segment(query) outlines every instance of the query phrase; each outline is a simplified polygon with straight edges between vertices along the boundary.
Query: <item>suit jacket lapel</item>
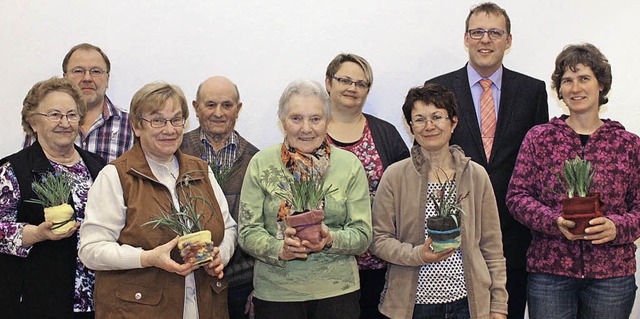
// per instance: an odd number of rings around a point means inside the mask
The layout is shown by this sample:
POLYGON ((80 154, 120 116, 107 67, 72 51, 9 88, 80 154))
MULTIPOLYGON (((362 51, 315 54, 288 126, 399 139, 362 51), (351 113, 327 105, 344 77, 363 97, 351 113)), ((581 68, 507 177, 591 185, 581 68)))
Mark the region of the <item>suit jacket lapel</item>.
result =
POLYGON ((469 80, 466 68, 466 65, 456 73, 456 79, 454 82, 456 92, 460 92, 459 96, 457 96, 458 100, 459 114, 459 125, 464 125, 465 127, 464 131, 468 132, 473 141, 473 145, 474 145, 478 154, 484 154, 484 148, 482 142, 480 129, 473 99, 469 85, 469 80))
POLYGON ((518 107, 515 104, 515 96, 518 86, 513 72, 503 67, 502 84, 499 111, 498 117, 496 125, 496 130, 494 140, 494 145, 492 149, 492 158, 495 159, 501 155, 499 151, 501 149, 500 145, 504 142, 505 139, 509 139, 505 132, 505 131, 510 124, 514 110, 518 107))

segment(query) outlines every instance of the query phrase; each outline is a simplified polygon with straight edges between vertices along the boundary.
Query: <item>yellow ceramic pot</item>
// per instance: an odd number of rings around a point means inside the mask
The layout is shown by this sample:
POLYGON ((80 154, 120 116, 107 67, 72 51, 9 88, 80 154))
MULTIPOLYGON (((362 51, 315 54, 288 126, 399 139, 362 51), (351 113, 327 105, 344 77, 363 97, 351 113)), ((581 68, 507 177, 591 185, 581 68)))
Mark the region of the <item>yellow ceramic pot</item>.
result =
POLYGON ((198 265, 210 262, 213 258, 213 243, 211 239, 211 231, 205 230, 181 236, 179 239, 178 248, 184 261, 197 265, 198 265))
POLYGON ((63 234, 69 231, 75 224, 75 219, 73 218, 74 212, 73 207, 68 204, 64 204, 56 206, 44 208, 45 221, 49 221, 54 223, 52 228, 52 232, 56 234, 63 234))

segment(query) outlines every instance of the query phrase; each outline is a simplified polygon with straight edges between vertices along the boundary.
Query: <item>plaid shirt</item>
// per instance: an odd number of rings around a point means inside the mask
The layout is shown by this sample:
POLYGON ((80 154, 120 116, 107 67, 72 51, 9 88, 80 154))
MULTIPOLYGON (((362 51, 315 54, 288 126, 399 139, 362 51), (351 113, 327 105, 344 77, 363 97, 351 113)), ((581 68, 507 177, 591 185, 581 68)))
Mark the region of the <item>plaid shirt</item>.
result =
MULTIPOLYGON (((102 116, 98 117, 93 124, 86 135, 81 129, 77 138, 75 144, 86 150, 97 154, 104 158, 107 162, 111 162, 133 146, 133 135, 129 119, 129 113, 115 106, 105 95, 105 101, 103 108, 102 116)), ((36 140, 31 137, 26 137, 24 142, 23 149, 29 146, 36 140)))
POLYGON ((227 168, 231 168, 237 157, 237 152, 239 145, 239 139, 236 132, 234 130, 230 135, 225 146, 216 153, 212 146, 208 141, 206 135, 202 129, 200 133, 200 138, 205 148, 206 152, 206 158, 202 159, 205 160, 211 165, 213 163, 227 168))

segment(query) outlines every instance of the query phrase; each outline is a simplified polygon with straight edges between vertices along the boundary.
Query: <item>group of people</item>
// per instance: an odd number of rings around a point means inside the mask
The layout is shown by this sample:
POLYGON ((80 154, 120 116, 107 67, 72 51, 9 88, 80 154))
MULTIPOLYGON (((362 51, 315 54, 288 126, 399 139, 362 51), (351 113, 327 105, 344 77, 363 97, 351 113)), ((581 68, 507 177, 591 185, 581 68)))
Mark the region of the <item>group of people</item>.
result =
POLYGON ((523 318, 527 304, 530 318, 629 318, 635 297, 635 242, 640 236, 640 139, 616 121, 598 118, 612 84, 611 68, 605 56, 592 44, 567 45, 557 57, 551 87, 568 108, 568 114, 549 119, 545 82, 504 68, 502 60, 512 41, 510 19, 505 10, 492 3, 483 3, 471 9, 465 23, 464 42, 470 58, 464 68, 427 80, 422 86, 411 88, 400 108, 415 141, 408 149, 394 125, 362 111, 374 81, 371 65, 356 54, 338 54, 327 66, 324 84, 302 79, 288 84, 279 100, 277 115, 285 135, 282 142, 260 151, 234 129, 243 105, 237 85, 223 76, 214 76, 200 83, 192 106, 200 125, 193 131, 183 132, 190 108, 180 87, 159 81, 147 84, 134 94, 128 112, 114 105, 106 96, 111 66, 103 50, 86 42, 72 48, 62 61, 63 77, 37 82, 25 97, 21 115, 25 136, 24 149, 0 160, 0 309, 21 318, 523 318), (574 222, 561 216, 562 186, 558 176, 565 161, 579 156, 593 163, 595 192, 601 193, 603 216, 591 219, 584 235, 573 235, 574 222), (194 189, 210 204, 199 208, 201 228, 212 232, 212 260, 202 265, 182 261, 177 251, 178 237, 169 228, 148 226, 159 211, 177 211, 185 205, 185 188, 194 189), (287 223, 293 204, 282 195, 284 181, 315 177, 331 190, 320 201, 324 217, 318 241, 303 240, 300 231, 287 223), (70 175, 75 225, 60 235, 44 217, 44 206, 33 202, 33 183, 50 173, 70 175), (438 214, 434 199, 446 184, 460 211, 460 247, 436 251, 427 232, 429 218, 438 214))

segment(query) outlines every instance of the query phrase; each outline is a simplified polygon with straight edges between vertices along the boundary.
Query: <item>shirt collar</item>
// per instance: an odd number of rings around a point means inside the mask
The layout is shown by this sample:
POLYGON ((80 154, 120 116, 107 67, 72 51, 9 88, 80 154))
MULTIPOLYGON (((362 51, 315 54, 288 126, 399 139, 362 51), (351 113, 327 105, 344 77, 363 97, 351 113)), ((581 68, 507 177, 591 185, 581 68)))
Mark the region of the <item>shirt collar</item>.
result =
MULTIPOLYGON (((236 148, 239 147, 239 138, 237 133, 234 129, 234 131, 232 131, 225 145, 222 149, 228 148, 231 145, 235 146, 236 148)), ((211 147, 211 144, 208 142, 206 134, 204 130, 200 129, 200 140, 207 145, 211 147)))
POLYGON ((119 116, 116 111, 115 107, 108 97, 105 95, 102 112, 103 118, 106 120, 113 116, 119 116))
MULTIPOLYGON (((469 81, 469 85, 470 87, 477 84, 479 85, 478 80, 486 79, 480 75, 471 65, 467 63, 467 70, 469 81)), ((487 78, 492 81, 493 85, 495 85, 501 91, 503 68, 502 64, 494 73, 487 78)))

